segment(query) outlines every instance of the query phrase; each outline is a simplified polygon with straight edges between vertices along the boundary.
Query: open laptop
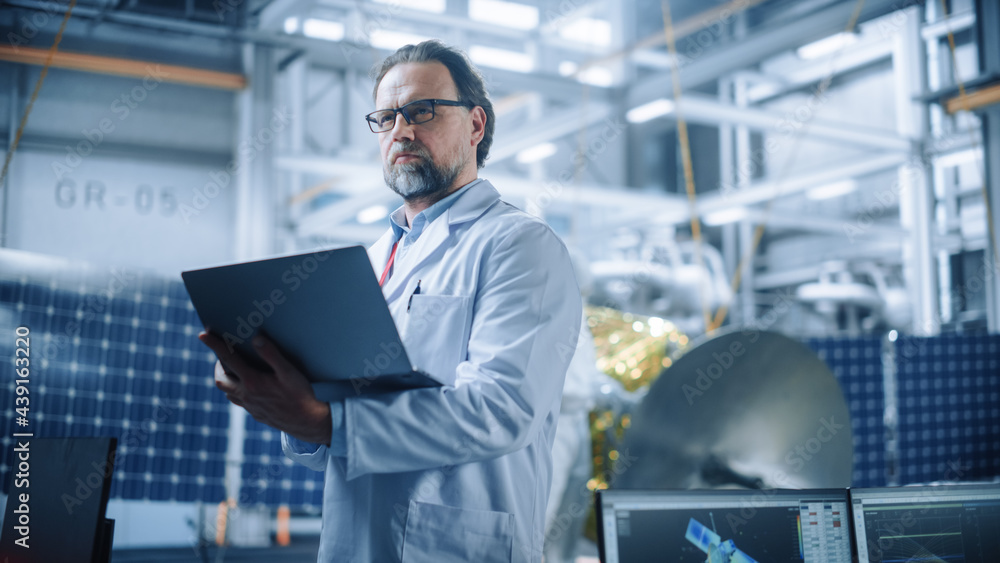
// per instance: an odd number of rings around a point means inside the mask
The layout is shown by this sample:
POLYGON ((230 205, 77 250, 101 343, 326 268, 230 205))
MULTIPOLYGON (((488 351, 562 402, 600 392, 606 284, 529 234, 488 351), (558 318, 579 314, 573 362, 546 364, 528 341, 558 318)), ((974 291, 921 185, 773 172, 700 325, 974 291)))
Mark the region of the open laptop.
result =
POLYGON ((806 562, 852 563, 847 489, 789 490, 641 490, 610 489, 597 492, 598 538, 601 561, 605 563, 636 563, 653 561, 686 562, 765 563, 806 562))
POLYGON ((850 490, 853 524, 859 548, 859 563, 872 563, 906 561, 921 561, 979 563, 1000 561, 1000 484, 969 484, 961 485, 855 489, 850 490))
POLYGON ((319 399, 330 399, 372 392, 442 385, 434 379, 411 364, 374 273, 366 251, 360 246, 349 247, 182 272, 182 277, 192 302, 204 326, 253 363, 265 367, 250 342, 253 336, 262 330, 311 381, 319 399))

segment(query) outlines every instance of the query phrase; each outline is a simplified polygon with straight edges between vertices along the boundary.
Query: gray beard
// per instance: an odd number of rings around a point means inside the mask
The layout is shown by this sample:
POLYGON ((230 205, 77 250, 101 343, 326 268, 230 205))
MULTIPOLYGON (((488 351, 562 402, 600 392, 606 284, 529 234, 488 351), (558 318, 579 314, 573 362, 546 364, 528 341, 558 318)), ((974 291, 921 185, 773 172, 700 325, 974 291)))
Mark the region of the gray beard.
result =
POLYGON ((444 197, 462 169, 459 162, 448 168, 437 165, 425 157, 419 161, 395 165, 385 166, 383 171, 386 184, 395 192, 401 196, 407 201, 422 200, 436 201, 444 197))

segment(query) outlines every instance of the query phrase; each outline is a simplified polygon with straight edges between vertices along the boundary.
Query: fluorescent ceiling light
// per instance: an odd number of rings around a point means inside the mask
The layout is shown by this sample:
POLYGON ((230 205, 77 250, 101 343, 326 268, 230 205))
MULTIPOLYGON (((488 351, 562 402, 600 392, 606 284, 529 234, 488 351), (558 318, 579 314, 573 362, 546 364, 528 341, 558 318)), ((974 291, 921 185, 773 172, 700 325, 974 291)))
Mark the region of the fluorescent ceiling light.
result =
POLYGON ((356 217, 357 221, 362 224, 370 224, 380 220, 388 216, 389 211, 387 207, 383 205, 374 205, 359 211, 356 217))
POLYGON ((674 101, 662 98, 633 108, 626 113, 626 120, 632 123, 642 123, 672 113, 675 108, 674 101))
POLYGON ((393 8, 400 7, 434 13, 444 13, 446 6, 446 0, 375 0, 375 3, 386 4, 393 8))
POLYGON ((304 23, 302 29, 303 34, 308 37, 332 41, 339 41, 343 39, 345 34, 345 28, 342 23, 319 19, 307 19, 304 23))
POLYGON ((536 162, 552 156, 557 152, 558 148, 554 143, 547 142, 522 150, 517 154, 516 159, 519 163, 526 164, 536 162))
POLYGON ((748 216, 748 212, 746 208, 742 207, 736 207, 725 209, 705 214, 702 221, 709 226, 718 226, 731 223, 742 220, 748 216))
POLYGON ((858 38, 856 34, 847 32, 841 32, 836 34, 803 46, 797 49, 797 53, 800 58, 807 60, 817 59, 834 53, 845 47, 857 42, 858 38))
POLYGON ((806 193, 806 197, 811 200, 819 201, 843 196, 853 192, 857 189, 857 183, 854 179, 849 179, 820 186, 810 189, 806 193))
POLYGON ((606 47, 610 46, 612 37, 612 30, 610 21, 585 17, 579 18, 559 27, 559 35, 563 38, 572 41, 600 47, 606 47))
POLYGON ((284 30, 286 34, 293 34, 297 32, 299 28, 299 18, 295 17, 290 17, 285 19, 284 24, 284 30))
POLYGON ((523 53, 476 45, 472 45, 469 49, 468 53, 471 60, 476 63, 481 65, 508 70, 520 72, 529 72, 533 70, 534 64, 531 56, 523 53))
POLYGON ((577 71, 578 67, 577 63, 570 61, 562 61, 559 65, 558 69, 561 76, 568 76, 573 74, 577 71))
POLYGON ((413 44, 418 44, 431 38, 428 37, 402 32, 379 29, 372 32, 370 36, 370 42, 371 46, 381 49, 394 51, 406 45, 413 44))
POLYGON ((470 19, 517 29, 528 30, 533 29, 539 25, 539 8, 523 4, 498 0, 469 0, 469 15, 470 19))
POLYGON ((610 87, 614 82, 614 76, 610 69, 602 66, 593 66, 580 71, 576 79, 583 83, 601 87, 610 87))

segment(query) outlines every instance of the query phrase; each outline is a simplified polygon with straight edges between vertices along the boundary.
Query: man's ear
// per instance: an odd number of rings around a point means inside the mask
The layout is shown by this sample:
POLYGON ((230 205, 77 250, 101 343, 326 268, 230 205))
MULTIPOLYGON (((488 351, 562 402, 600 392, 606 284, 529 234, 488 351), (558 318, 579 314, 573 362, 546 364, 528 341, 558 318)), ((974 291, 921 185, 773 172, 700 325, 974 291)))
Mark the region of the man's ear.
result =
POLYGON ((485 111, 481 106, 475 106, 469 111, 472 118, 472 126, 473 124, 471 143, 474 146, 478 145, 482 140, 485 134, 485 130, 487 118, 485 111))

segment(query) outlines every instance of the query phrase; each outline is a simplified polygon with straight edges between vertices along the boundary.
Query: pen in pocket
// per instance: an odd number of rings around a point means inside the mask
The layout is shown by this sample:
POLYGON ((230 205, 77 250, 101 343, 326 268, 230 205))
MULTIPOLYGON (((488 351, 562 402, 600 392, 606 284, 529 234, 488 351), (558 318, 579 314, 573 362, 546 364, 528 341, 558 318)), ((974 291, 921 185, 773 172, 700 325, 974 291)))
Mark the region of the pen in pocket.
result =
POLYGON ((407 312, 409 312, 412 305, 413 297, 416 295, 420 294, 420 284, 422 280, 418 280, 416 287, 414 291, 411 295, 408 301, 407 310, 407 312))

